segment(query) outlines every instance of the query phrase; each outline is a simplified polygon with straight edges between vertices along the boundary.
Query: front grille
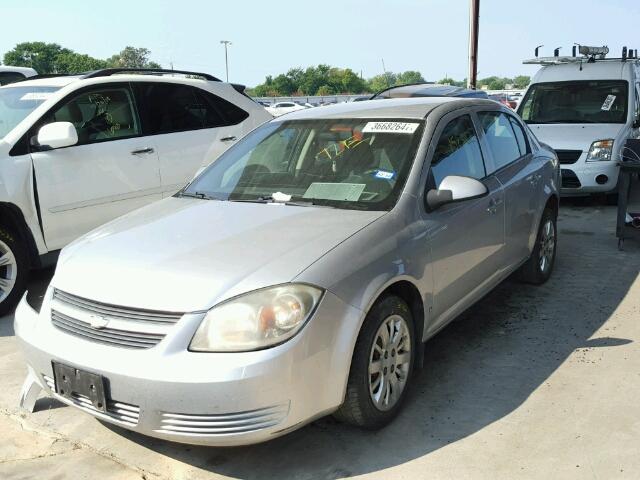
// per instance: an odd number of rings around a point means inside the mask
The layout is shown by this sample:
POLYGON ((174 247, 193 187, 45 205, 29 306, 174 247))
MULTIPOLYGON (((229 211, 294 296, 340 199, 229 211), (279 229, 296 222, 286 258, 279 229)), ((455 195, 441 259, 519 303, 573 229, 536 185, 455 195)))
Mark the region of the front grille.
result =
POLYGON ((162 334, 145 334, 137 332, 130 332, 108 328, 94 328, 88 323, 83 322, 56 311, 52 309, 51 319, 54 326, 70 334, 81 337, 100 343, 125 347, 136 348, 149 348, 157 344, 166 336, 162 334))
POLYGON ((51 307, 51 321, 55 327, 69 334, 98 343, 121 347, 142 349, 154 347, 163 339, 177 321, 182 317, 183 313, 153 311, 147 310, 125 308, 93 301, 66 293, 56 289, 54 292, 51 307))
POLYGON ((161 433, 200 436, 210 436, 251 432, 272 427, 282 422, 288 414, 289 408, 289 403, 281 405, 243 412, 220 414, 198 414, 161 413, 161 425, 157 432, 161 433))
POLYGON ((582 153, 582 151, 578 150, 554 150, 557 154, 560 164, 573 164, 578 160, 582 153))
MULTIPOLYGON (((74 394, 72 401, 74 405, 98 417, 106 416, 113 420, 128 426, 136 426, 139 420, 140 410, 139 406, 117 401, 107 400, 107 412, 105 413, 95 408, 88 397, 81 395, 74 394)), ((53 379, 46 375, 42 375, 47 386, 56 397, 65 400, 69 400, 57 394, 55 390, 55 384, 53 379)))
POLYGON ((565 169, 561 169, 562 181, 562 188, 581 188, 581 183, 576 174, 571 170, 565 169))

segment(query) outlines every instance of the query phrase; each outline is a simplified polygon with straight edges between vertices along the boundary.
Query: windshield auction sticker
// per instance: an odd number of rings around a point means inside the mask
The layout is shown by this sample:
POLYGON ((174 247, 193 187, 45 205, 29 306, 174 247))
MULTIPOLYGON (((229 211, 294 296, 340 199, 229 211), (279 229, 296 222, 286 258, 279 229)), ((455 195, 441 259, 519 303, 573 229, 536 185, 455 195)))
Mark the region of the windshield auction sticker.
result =
POLYGON ((613 95, 608 95, 605 100, 601 108, 601 110, 606 111, 610 111, 611 108, 617 96, 613 95))
POLYGON ((391 122, 368 122, 365 126, 362 131, 364 133, 398 133, 413 134, 419 126, 419 123, 391 122))

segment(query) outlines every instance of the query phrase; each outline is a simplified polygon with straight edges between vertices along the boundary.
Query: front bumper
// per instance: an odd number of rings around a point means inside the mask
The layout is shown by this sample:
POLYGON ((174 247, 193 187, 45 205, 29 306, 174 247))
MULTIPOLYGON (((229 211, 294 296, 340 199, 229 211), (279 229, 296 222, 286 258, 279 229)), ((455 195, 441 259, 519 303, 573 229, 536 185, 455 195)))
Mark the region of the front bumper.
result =
POLYGON ((187 347, 204 314, 186 314, 164 339, 152 348, 138 350, 100 344, 76 337, 56 328, 50 321, 49 291, 39 315, 23 299, 15 313, 15 331, 29 369, 22 395, 33 399, 35 385, 64 403, 77 407, 103 420, 149 436, 185 443, 219 446, 243 445, 265 441, 293 430, 336 409, 343 401, 353 348, 363 312, 346 304, 330 292, 326 292, 312 319, 293 339, 281 345, 261 351, 237 353, 206 353, 188 352, 187 347), (81 399, 69 400, 55 393, 52 361, 102 375, 107 381, 107 413, 102 413, 81 399))
POLYGON ((587 154, 583 154, 580 159, 574 164, 561 164, 562 180, 561 195, 565 196, 578 195, 583 195, 593 193, 606 193, 615 191, 617 185, 619 169, 616 163, 612 161, 592 162, 583 161, 587 154), (603 183, 598 183, 597 178, 602 175, 606 176, 607 181, 603 183))

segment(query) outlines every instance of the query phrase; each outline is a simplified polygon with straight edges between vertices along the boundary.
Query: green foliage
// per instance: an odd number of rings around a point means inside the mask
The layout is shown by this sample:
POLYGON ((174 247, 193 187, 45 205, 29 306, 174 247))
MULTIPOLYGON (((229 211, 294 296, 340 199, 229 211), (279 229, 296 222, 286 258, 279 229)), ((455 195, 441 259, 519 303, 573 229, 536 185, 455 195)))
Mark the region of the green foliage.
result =
POLYGON ((300 68, 292 68, 285 74, 281 74, 275 77, 267 76, 265 82, 252 89, 254 96, 279 96, 302 95, 328 95, 340 93, 361 93, 366 91, 366 83, 352 70, 333 67, 321 64, 317 66, 304 69, 300 68))
POLYGON ((513 82, 514 88, 523 89, 527 87, 530 84, 531 80, 530 76, 522 75, 513 78, 513 82))
POLYGON ((425 80, 420 72, 416 71, 411 71, 411 70, 397 74, 397 84, 407 84, 424 83, 425 80))
POLYGON ((437 82, 438 84, 455 86, 460 87, 466 87, 466 79, 465 79, 461 81, 454 80, 454 79, 449 77, 445 77, 437 82))
POLYGON ((143 48, 137 48, 128 46, 119 53, 106 60, 97 59, 85 54, 78 53, 54 43, 34 42, 18 43, 15 48, 4 54, 3 62, 7 65, 32 67, 40 74, 63 73, 79 73, 109 67, 144 68, 162 68, 159 64, 149 61, 150 50, 143 48))
POLYGON ((481 88, 485 86, 490 90, 501 90, 505 89, 507 84, 512 84, 513 80, 509 78, 503 78, 495 76, 491 76, 478 81, 478 87, 481 88))
POLYGON ((150 50, 146 48, 138 48, 130 46, 126 46, 121 52, 107 59, 107 63, 110 67, 121 68, 161 68, 161 65, 155 62, 149 61, 150 50))

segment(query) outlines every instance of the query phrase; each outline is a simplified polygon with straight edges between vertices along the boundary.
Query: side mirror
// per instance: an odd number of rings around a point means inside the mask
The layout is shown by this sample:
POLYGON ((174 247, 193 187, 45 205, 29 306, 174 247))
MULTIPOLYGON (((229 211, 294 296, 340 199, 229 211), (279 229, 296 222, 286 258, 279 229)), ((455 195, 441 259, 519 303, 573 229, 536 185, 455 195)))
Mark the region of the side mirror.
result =
POLYGON ((37 143, 41 149, 46 150, 55 149, 75 145, 78 141, 78 134, 73 124, 69 122, 54 122, 49 124, 42 126, 38 132, 37 139, 37 143))
POLYGON ((437 190, 433 189, 427 192, 426 199, 427 208, 432 211, 446 204, 466 200, 483 197, 488 194, 488 190, 484 184, 476 179, 469 177, 451 175, 444 178, 440 184, 437 190))

